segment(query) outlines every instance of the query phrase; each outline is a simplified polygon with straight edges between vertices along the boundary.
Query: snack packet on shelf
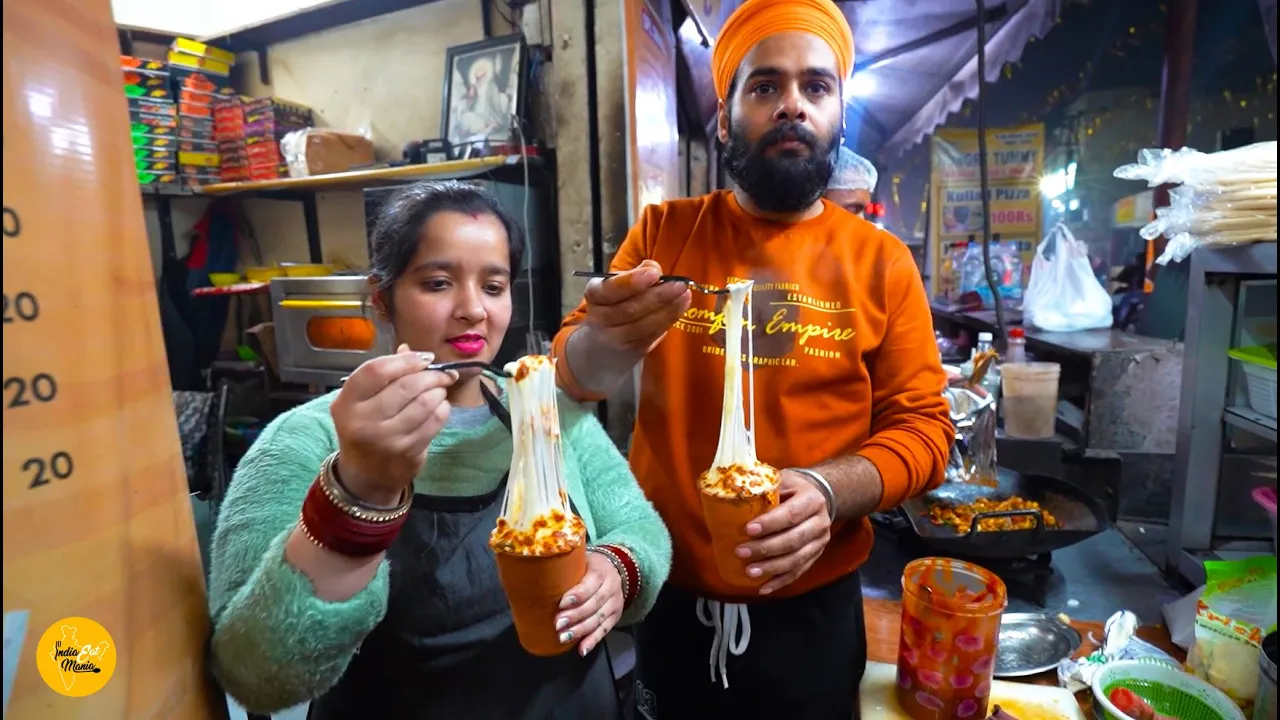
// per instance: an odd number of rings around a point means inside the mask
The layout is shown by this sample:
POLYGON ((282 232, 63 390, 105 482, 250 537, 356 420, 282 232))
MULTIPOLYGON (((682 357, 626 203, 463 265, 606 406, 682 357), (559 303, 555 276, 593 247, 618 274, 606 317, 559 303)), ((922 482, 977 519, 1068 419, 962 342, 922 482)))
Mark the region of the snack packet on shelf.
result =
MULTIPOLYGON (((1164 664, 1175 668, 1180 666, 1176 660, 1163 651, 1138 637, 1136 633, 1139 623, 1137 616, 1130 611, 1122 610, 1112 615, 1104 625, 1104 637, 1100 648, 1077 660, 1068 658, 1061 661, 1057 670, 1059 685, 1074 693, 1089 689, 1096 674, 1108 663, 1131 660, 1164 664)), ((1096 643, 1096 637, 1089 640, 1096 643)))
POLYGON ((586 526, 570 505, 565 480, 553 359, 536 354, 508 364, 505 369, 512 379, 507 383, 512 425, 513 455, 500 514, 489 540, 522 646, 533 655, 553 656, 572 648, 558 640, 554 619, 563 595, 586 575, 586 526))
POLYGON ((1224 692, 1249 716, 1257 694, 1260 667, 1259 656, 1263 637, 1276 629, 1276 585, 1277 565, 1275 556, 1260 556, 1234 561, 1205 561, 1206 584, 1197 605, 1194 644, 1188 654, 1187 669, 1224 692))
POLYGON ((778 470, 757 459, 754 440, 754 348, 751 332, 747 333, 747 397, 744 409, 742 333, 745 309, 749 304, 753 281, 747 280, 726 285, 729 292, 724 308, 725 346, 725 381, 719 444, 711 467, 698 477, 698 486, 704 514, 710 533, 720 574, 726 581, 745 588, 756 588, 768 581, 769 577, 751 578, 746 573, 746 563, 734 554, 738 545, 751 539, 745 532, 746 523, 779 504, 780 476, 778 470), (751 427, 746 426, 749 415, 751 427))

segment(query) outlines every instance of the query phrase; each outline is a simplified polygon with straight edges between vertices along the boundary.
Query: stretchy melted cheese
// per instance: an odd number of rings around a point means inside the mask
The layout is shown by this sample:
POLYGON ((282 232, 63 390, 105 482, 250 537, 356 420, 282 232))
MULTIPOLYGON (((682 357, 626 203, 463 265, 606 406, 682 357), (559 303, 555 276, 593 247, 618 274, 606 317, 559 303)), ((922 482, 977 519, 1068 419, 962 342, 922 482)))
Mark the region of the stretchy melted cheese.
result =
POLYGON ((709 495, 727 498, 747 498, 778 491, 780 477, 776 469, 757 460, 754 433, 754 350, 752 334, 749 330, 746 356, 748 393, 744 410, 741 330, 744 325, 744 309, 749 303, 753 282, 748 280, 726 286, 729 293, 724 309, 725 327, 725 377, 719 443, 712 467, 698 477, 700 491, 709 495))
POLYGON ((553 360, 545 356, 527 356, 507 365, 504 370, 513 378, 508 384, 513 440, 513 455, 501 513, 490 538, 490 545, 495 551, 530 556, 550 556, 568 552, 584 542, 586 534, 584 522, 572 512, 565 485, 553 360))

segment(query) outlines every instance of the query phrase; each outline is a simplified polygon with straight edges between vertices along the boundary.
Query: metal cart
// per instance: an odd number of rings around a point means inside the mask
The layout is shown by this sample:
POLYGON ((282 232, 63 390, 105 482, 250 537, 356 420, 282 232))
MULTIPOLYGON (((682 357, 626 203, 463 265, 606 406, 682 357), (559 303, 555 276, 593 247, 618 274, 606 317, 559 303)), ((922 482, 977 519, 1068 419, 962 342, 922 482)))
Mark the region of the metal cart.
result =
MULTIPOLYGON (((1190 272, 1172 506, 1166 545, 1166 570, 1198 586, 1205 580, 1203 562, 1273 552, 1264 514, 1258 517, 1261 533, 1243 529, 1260 509, 1247 499, 1253 485, 1267 483, 1267 460, 1276 456, 1277 420, 1246 407, 1237 368, 1227 354, 1240 337, 1242 290, 1246 283, 1276 283, 1277 249, 1273 241, 1238 246, 1198 249, 1185 262, 1190 262, 1190 272)), ((1270 459, 1270 483, 1274 483, 1275 461, 1270 459)), ((1274 325, 1275 299, 1270 300, 1271 321, 1274 325)))

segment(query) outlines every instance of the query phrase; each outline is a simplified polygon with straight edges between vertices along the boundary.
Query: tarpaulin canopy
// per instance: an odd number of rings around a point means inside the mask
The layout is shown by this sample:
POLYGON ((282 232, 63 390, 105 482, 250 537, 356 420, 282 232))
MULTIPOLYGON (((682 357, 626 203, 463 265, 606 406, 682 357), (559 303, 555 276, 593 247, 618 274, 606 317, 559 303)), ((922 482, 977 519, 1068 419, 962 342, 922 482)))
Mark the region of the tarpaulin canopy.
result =
MULTIPOLYGON (((848 143, 864 156, 891 159, 923 139, 977 93, 977 44, 978 10, 976 0, 857 0, 841 4, 854 30, 857 59, 848 123, 848 143)), ((1046 35, 1057 19, 1064 0, 987 0, 985 18, 987 30, 986 73, 988 82, 997 81, 1004 64, 1018 61, 1029 40, 1046 35)))
MULTIPOLYGON (((923 139, 977 93, 976 47, 979 18, 976 0, 837 0, 854 29, 856 53, 855 77, 850 89, 858 92, 849 105, 847 142, 865 157, 892 158, 923 139)), ((1006 63, 1018 61, 1031 38, 1044 36, 1055 23, 1064 0, 986 0, 985 17, 987 32, 987 79, 994 82, 1006 63)), ((713 127, 716 105, 710 74, 710 43, 717 28, 700 29, 696 19, 678 11, 678 36, 682 102, 694 124, 713 127)))
POLYGON ((1273 56, 1273 63, 1276 59, 1277 51, 1277 0, 1259 0, 1265 31, 1270 49, 1273 56))

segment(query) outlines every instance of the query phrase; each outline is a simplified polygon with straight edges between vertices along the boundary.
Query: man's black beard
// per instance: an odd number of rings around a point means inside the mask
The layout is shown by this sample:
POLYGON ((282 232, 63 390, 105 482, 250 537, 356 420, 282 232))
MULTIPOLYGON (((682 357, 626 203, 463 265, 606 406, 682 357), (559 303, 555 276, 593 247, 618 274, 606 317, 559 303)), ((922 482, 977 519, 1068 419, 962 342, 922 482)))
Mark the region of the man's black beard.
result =
POLYGON ((797 123, 787 123, 771 129, 754 145, 748 141, 740 125, 731 121, 730 136, 724 152, 725 171, 762 211, 778 213, 793 213, 807 209, 823 195, 834 172, 838 150, 842 139, 838 131, 823 144, 814 133, 797 123), (802 141, 810 149, 806 156, 786 154, 770 157, 764 151, 784 138, 802 141))

